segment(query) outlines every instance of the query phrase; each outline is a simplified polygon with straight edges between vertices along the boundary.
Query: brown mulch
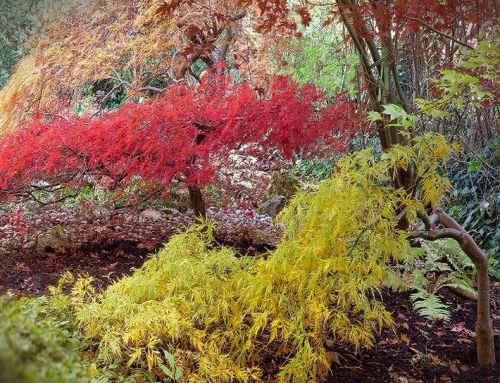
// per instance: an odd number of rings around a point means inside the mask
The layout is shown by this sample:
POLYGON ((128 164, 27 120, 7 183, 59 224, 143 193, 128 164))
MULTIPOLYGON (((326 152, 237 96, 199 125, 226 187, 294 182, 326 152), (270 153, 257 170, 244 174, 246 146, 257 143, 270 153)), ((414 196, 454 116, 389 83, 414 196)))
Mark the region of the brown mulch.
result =
MULTIPOLYGON (((68 270, 74 273, 93 276, 98 287, 103 287, 123 275, 129 274, 133 268, 140 267, 148 255, 158 249, 175 231, 192 223, 192 215, 171 211, 155 211, 147 213, 99 212, 66 211, 54 209, 24 215, 21 225, 12 223, 8 214, 0 215, 0 293, 9 289, 24 294, 42 294, 50 284, 55 284, 62 273, 68 270)), ((332 383, 415 383, 500 382, 500 370, 497 366, 487 369, 478 368, 475 364, 475 335, 474 330, 475 302, 462 299, 446 291, 444 296, 452 309, 452 316, 448 323, 431 322, 418 316, 413 310, 407 293, 385 293, 383 299, 386 306, 393 314, 396 324, 394 330, 384 329, 373 348, 356 353, 352 348, 333 343, 332 350, 336 361, 327 380, 332 383)), ((238 211, 226 212, 213 210, 209 213, 219 224, 218 238, 220 242, 232 243, 242 252, 257 253, 275 245, 279 237, 279 232, 269 219, 260 216, 250 217, 238 211)), ((497 335, 496 340, 497 360, 500 360, 498 333, 500 326, 500 282, 492 283, 492 311, 497 335)), ((277 350, 263 349, 266 354, 263 358, 269 377, 274 377, 284 357, 276 355, 277 350)))
MULTIPOLYGON (((195 221, 192 212, 182 212, 172 209, 148 209, 142 212, 132 211, 125 212, 109 210, 104 208, 84 209, 66 209, 55 207, 23 213, 21 219, 14 222, 12 212, 0 214, 0 293, 12 289, 20 293, 35 295, 43 294, 48 285, 56 284, 60 276, 67 270, 80 275, 89 275, 95 278, 96 287, 104 287, 132 269, 141 266, 148 255, 160 249, 172 234, 187 227, 195 221)), ((216 239, 218 243, 232 245, 242 253, 256 254, 276 245, 280 236, 280 228, 274 225, 270 217, 256 214, 249 215, 243 210, 226 210, 210 208, 207 215, 216 222, 216 239)))
POLYGON ((21 293, 38 295, 43 293, 49 285, 55 284, 61 275, 68 270, 76 274, 93 276, 99 286, 104 286, 112 280, 130 272, 131 268, 140 266, 147 255, 156 249, 161 242, 167 240, 175 229, 172 221, 157 223, 138 214, 130 214, 105 211, 68 211, 56 209, 24 215, 22 223, 12 224, 9 215, 0 216, 0 292, 12 289, 21 293))
MULTIPOLYGON (((422 318, 413 310, 408 293, 385 293, 383 299, 386 306, 393 314, 397 326, 392 330, 385 329, 377 338, 377 342, 372 349, 363 351, 358 354, 344 350, 338 350, 338 358, 341 364, 333 367, 328 382, 334 383, 374 383, 383 382, 406 383, 417 383, 500 382, 500 369, 497 364, 494 368, 480 368, 475 364, 476 358, 474 325, 476 308, 476 303, 456 296, 450 292, 444 292, 445 301, 449 303, 452 314, 449 323, 433 322, 422 318)), ((492 310, 496 335, 496 360, 500 361, 500 340, 498 332, 500 328, 500 283, 496 282, 492 287, 492 310)))

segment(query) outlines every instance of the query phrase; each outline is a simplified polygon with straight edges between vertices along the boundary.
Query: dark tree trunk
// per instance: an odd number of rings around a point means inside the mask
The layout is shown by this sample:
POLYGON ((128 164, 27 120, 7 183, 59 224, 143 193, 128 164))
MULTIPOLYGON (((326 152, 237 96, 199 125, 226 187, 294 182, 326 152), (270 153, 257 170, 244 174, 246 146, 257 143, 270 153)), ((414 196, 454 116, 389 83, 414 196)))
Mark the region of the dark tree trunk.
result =
POLYGON ((189 186, 188 188, 191 205, 194 211, 197 218, 198 219, 202 219, 206 218, 206 210, 205 203, 203 197, 202 192, 199 187, 195 186, 189 186))

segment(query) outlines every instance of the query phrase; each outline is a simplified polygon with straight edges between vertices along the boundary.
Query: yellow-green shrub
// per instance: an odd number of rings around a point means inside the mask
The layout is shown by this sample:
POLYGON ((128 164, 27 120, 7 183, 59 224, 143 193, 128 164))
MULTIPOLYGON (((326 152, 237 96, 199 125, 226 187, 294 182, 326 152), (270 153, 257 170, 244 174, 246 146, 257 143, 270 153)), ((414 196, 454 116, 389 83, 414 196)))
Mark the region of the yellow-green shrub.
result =
POLYGON ((261 258, 238 257, 232 249, 212 247, 211 227, 206 230, 195 227, 173 237, 164 249, 150 259, 130 277, 125 277, 98 295, 91 288, 88 280, 79 280, 73 289, 71 302, 78 322, 86 337, 95 340, 98 346, 98 358, 104 363, 118 362, 128 366, 142 366, 161 375, 161 366, 165 364, 162 349, 172 353, 176 364, 182 368, 182 382, 245 382, 258 380, 260 372, 258 362, 262 347, 272 343, 290 352, 279 373, 279 382, 319 382, 327 371, 331 361, 323 343, 329 338, 359 347, 372 345, 374 331, 392 323, 391 317, 379 300, 379 289, 391 272, 386 261, 396 261, 410 253, 405 233, 396 229, 396 209, 406 208, 408 215, 412 218, 426 203, 437 203, 448 184, 437 172, 438 161, 445 161, 451 149, 442 136, 427 135, 415 140, 412 147, 396 147, 377 161, 371 151, 363 151, 342 161, 337 171, 313 193, 299 193, 280 217, 286 226, 283 240, 276 250, 261 258), (422 182, 418 199, 392 187, 391 172, 395 165, 404 167, 417 162, 415 171, 422 182))

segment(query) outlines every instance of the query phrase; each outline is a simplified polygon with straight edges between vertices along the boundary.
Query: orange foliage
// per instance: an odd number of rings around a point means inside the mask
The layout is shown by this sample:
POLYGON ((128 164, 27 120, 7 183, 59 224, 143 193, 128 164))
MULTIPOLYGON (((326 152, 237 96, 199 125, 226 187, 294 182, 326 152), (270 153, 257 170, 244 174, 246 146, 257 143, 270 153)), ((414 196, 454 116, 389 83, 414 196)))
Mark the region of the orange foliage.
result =
POLYGON ((194 74, 190 69, 192 64, 200 59, 209 65, 218 60, 225 59, 232 61, 250 82, 257 86, 265 86, 274 68, 265 54, 268 45, 260 35, 252 32, 257 27, 253 12, 259 13, 258 6, 248 6, 233 0, 179 0, 168 2, 161 0, 92 0, 88 1, 72 0, 70 5, 51 12, 51 17, 43 24, 43 33, 33 39, 30 54, 18 64, 9 82, 0 92, 0 132, 18 128, 37 109, 45 109, 53 100, 62 96, 76 102, 81 96, 79 90, 82 85, 109 78, 121 82, 131 100, 154 95, 163 90, 151 85, 152 79, 167 84, 189 80, 194 74), (130 74, 125 80, 117 74, 123 70, 129 70, 130 74))

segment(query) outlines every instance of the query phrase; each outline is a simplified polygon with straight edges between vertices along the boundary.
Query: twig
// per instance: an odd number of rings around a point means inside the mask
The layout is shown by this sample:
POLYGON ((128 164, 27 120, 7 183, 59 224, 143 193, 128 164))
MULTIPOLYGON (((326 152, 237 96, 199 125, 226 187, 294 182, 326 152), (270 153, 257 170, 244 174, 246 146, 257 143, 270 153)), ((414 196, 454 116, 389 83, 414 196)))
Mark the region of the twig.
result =
POLYGON ((417 22, 421 24, 427 28, 443 37, 444 37, 453 41, 469 49, 474 49, 474 47, 466 43, 446 34, 446 33, 440 31, 436 29, 430 25, 420 19, 409 16, 406 16, 406 18, 417 22))

